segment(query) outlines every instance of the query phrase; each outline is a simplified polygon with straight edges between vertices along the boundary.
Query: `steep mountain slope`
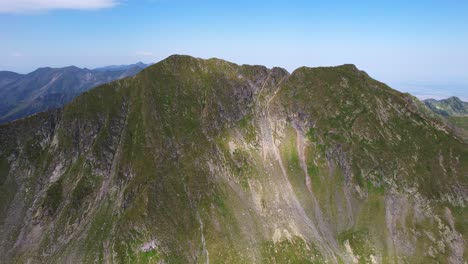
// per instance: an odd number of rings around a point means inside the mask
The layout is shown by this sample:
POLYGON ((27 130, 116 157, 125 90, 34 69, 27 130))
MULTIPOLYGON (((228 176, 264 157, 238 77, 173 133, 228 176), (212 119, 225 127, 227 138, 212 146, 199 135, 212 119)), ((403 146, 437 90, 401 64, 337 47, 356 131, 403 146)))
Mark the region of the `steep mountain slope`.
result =
POLYGON ((424 101, 426 106, 437 114, 443 117, 446 121, 451 127, 453 131, 467 142, 468 142, 468 103, 463 101, 456 97, 451 97, 446 99, 441 100, 429 99, 424 101))
POLYGON ((0 71, 0 89, 5 86, 12 82, 17 80, 21 78, 24 75, 13 72, 7 71, 0 71))
POLYGON ((448 121, 455 133, 465 140, 467 143, 468 141, 468 116, 448 116, 450 117, 446 117, 448 121))
POLYGON ((467 259, 468 145, 460 141, 421 104, 412 97, 393 90, 350 65, 326 68, 299 68, 291 74, 280 68, 268 69, 262 66, 240 66, 217 59, 203 60, 185 56, 173 56, 144 70, 136 76, 101 86, 81 95, 63 109, 35 115, 0 127, 0 253, 4 262, 65 263, 93 262, 116 263, 420 263, 442 262, 461 263, 467 259))
POLYGON ((24 117, 36 113, 64 106, 81 93, 101 84, 135 75, 147 65, 141 64, 136 64, 107 69, 94 70, 82 69, 73 66, 62 68, 41 68, 31 73, 24 75, 11 72, 0 72, 0 124, 24 117))

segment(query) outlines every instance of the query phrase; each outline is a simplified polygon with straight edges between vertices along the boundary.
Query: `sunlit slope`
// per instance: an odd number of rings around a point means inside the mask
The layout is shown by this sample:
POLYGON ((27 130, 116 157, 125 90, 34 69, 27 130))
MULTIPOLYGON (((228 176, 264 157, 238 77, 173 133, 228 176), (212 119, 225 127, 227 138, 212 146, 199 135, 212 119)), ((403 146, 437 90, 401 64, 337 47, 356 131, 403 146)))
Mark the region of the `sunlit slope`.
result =
POLYGON ((374 80, 351 65, 327 68, 300 68, 291 74, 280 68, 268 69, 262 66, 241 66, 217 59, 203 60, 185 56, 173 56, 146 69, 136 76, 96 88, 80 96, 62 110, 38 115, 0 127, 0 251, 7 262, 31 262, 182 263, 395 263, 462 262, 466 259, 467 211, 468 146, 452 135, 451 131, 427 113, 423 104, 374 80))

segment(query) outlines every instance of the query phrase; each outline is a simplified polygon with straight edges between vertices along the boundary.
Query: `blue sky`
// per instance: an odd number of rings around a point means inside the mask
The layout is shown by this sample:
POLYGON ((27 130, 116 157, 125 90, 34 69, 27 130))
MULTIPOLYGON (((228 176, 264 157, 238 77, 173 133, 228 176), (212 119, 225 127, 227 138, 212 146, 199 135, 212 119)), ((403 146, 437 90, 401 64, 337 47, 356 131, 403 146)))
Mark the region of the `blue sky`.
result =
POLYGON ((450 89, 451 83, 468 96, 468 64, 468 1, 417 1, 296 1, 292 0, 272 1, 148 0, 0 0, 0 70, 10 70, 25 73, 42 66, 60 67, 70 65, 90 68, 113 64, 127 64, 139 61, 156 62, 172 54, 187 54, 204 58, 217 57, 242 64, 260 64, 268 66, 281 66, 291 71, 300 66, 324 66, 352 63, 376 78, 402 90, 426 84, 436 84, 443 89, 450 89))

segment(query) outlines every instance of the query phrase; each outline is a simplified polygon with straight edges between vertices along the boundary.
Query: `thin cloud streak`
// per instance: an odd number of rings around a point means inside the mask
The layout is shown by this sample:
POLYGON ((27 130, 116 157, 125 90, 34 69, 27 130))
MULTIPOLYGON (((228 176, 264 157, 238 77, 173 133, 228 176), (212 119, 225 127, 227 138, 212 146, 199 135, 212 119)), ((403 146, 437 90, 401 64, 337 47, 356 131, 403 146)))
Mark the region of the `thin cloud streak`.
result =
POLYGON ((32 13, 40 11, 44 11, 56 9, 68 9, 89 10, 106 8, 110 8, 115 6, 119 3, 115 0, 13 0, 0 0, 0 13, 13 13, 17 14, 28 13, 32 13))

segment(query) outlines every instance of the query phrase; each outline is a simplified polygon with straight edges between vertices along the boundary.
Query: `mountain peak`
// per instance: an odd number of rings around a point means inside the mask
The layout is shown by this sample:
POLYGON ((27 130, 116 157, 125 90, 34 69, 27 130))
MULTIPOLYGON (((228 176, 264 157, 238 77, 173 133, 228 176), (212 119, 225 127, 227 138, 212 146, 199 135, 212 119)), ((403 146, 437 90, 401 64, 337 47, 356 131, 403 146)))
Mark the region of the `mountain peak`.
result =
POLYGON ((73 65, 70 65, 72 66, 68 66, 63 68, 58 68, 57 70, 73 71, 75 71, 86 70, 73 65))
POLYGON ((468 103, 462 101, 459 97, 453 96, 448 98, 439 100, 431 99, 424 100, 425 105, 432 110, 437 113, 443 116, 468 116, 468 103))
POLYGON ((348 68, 354 70, 359 70, 355 64, 347 63, 345 64, 343 64, 339 66, 336 67, 339 67, 348 68))
POLYGON ((175 54, 173 55, 171 55, 161 61, 155 64, 160 64, 168 63, 172 64, 172 63, 176 64, 191 63, 201 61, 202 59, 187 55, 175 54))
POLYGON ((435 261, 462 263, 468 235, 466 227, 468 196, 467 189, 468 147, 442 125, 414 110, 404 95, 371 78, 350 64, 333 67, 299 68, 290 75, 283 69, 260 66, 239 65, 218 59, 205 60, 183 55, 173 55, 131 78, 103 85, 79 96, 61 110, 47 112, 0 126, 0 210, 0 251, 4 262, 69 262, 88 263, 107 259, 115 263, 142 262, 181 263, 204 262, 222 263, 303 263, 391 262, 430 263, 435 261))
POLYGON ((456 102, 458 103, 462 103, 463 102, 460 98, 456 96, 451 96, 453 97, 450 97, 444 100, 456 102))

